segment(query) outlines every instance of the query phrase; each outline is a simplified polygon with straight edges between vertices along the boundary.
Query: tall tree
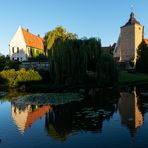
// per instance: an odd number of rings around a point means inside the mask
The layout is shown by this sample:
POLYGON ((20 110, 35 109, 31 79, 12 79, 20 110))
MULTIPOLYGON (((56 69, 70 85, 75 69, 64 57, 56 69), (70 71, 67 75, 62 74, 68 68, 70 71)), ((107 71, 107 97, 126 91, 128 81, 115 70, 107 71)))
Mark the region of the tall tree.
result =
POLYGON ((61 26, 57 26, 55 29, 46 33, 44 39, 44 45, 46 50, 50 50, 53 46, 56 40, 59 39, 63 40, 63 41, 67 39, 77 39, 77 35, 66 31, 66 29, 61 26))
POLYGON ((57 84, 77 84, 84 83, 84 81, 86 77, 88 71, 92 71, 97 72, 97 76, 98 84, 100 85, 104 85, 103 82, 105 82, 105 85, 109 84, 109 85, 114 83, 118 78, 117 70, 117 66, 111 55, 106 54, 102 54, 101 49, 101 43, 100 39, 94 38, 77 39, 77 35, 68 32, 64 29, 60 27, 58 27, 55 29, 47 33, 45 38, 47 48, 49 51, 50 71, 51 79, 57 84))
POLYGON ((137 52, 137 57, 136 66, 136 70, 140 72, 148 73, 148 46, 145 42, 144 39, 141 44, 139 46, 137 52))
POLYGON ((91 65, 92 70, 96 69, 96 63, 98 58, 99 58, 101 51, 101 45, 100 40, 94 39, 95 38, 91 39, 87 39, 83 40, 81 39, 77 39, 73 40, 69 39, 64 40, 64 41, 60 39, 57 39, 51 50, 49 50, 50 69, 52 80, 53 78, 56 83, 67 83, 65 84, 74 83, 81 83, 85 77, 87 72, 88 68, 91 65))
POLYGON ((100 58, 99 60, 98 58, 97 67, 97 82, 99 86, 110 86, 117 82, 118 80, 118 70, 116 61, 113 59, 112 55, 111 55, 107 53, 103 53, 100 58))

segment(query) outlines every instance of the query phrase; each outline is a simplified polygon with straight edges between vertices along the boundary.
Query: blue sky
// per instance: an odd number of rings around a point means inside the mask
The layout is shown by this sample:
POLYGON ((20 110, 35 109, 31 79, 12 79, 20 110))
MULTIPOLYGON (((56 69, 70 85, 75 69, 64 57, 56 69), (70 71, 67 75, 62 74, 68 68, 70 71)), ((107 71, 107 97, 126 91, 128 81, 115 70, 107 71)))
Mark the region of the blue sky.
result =
POLYGON ((129 15, 131 11, 130 4, 134 5, 134 10, 137 20, 141 22, 141 24, 145 26, 145 37, 148 37, 148 10, 147 8, 148 4, 148 0, 0 0, 0 53, 7 54, 9 53, 8 45, 11 39, 19 26, 21 26, 25 28, 29 28, 30 32, 36 34, 40 34, 42 37, 48 31, 54 29, 57 25, 61 25, 69 31, 77 34, 80 38, 85 36, 86 37, 101 37, 102 45, 105 46, 112 44, 117 41, 120 30, 120 26, 124 25, 127 21, 129 19, 129 15))

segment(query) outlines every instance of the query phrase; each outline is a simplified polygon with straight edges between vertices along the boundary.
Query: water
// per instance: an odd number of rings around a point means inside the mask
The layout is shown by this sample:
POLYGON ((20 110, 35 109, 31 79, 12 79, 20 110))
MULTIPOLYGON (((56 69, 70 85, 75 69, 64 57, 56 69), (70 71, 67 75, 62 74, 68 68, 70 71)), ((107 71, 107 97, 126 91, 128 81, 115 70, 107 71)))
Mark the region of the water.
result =
MULTIPOLYGON (((55 105, 47 103, 45 105, 37 104, 32 105, 32 101, 25 104, 21 103, 20 105, 15 99, 14 101, 14 96, 21 96, 26 94, 11 93, 2 95, 0 101, 0 147, 9 148, 45 148, 49 147, 56 148, 73 148, 77 147, 84 148, 96 147, 107 148, 113 147, 122 148, 129 147, 127 148, 138 147, 148 147, 148 99, 147 95, 148 89, 145 87, 137 86, 139 87, 125 88, 118 90, 114 93, 111 91, 105 91, 104 93, 100 93, 93 96, 90 96, 82 100, 60 103, 55 105)), ((33 94, 30 95, 34 96, 33 94)))

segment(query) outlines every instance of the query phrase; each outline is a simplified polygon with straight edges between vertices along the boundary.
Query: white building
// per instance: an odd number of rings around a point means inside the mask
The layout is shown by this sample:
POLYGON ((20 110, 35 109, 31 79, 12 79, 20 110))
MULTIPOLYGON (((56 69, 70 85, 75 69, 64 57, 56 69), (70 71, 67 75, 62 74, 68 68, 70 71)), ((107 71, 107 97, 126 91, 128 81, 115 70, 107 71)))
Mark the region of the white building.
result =
POLYGON ((27 28, 26 30, 20 27, 19 27, 17 31, 10 42, 9 47, 9 51, 10 59, 13 60, 25 61, 29 59, 27 58, 33 57, 41 53, 42 54, 44 54, 44 50, 43 37, 42 39, 39 35, 35 35, 29 32, 29 31, 27 28))

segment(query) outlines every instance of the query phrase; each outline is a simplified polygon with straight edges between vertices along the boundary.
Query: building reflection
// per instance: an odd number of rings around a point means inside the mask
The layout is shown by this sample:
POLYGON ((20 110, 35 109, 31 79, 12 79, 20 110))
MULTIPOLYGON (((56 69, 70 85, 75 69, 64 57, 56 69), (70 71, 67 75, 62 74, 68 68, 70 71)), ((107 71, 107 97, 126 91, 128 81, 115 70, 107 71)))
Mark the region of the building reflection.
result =
POLYGON ((143 115, 140 110, 139 107, 139 97, 138 97, 136 92, 136 88, 133 89, 135 90, 131 93, 132 92, 121 92, 120 95, 121 96, 119 100, 118 105, 119 112, 121 116, 121 120, 122 124, 126 125, 129 129, 132 135, 133 134, 134 134, 137 128, 141 127, 144 121, 144 119, 143 115))
POLYGON ((26 129, 30 127, 35 121, 43 117, 46 113, 51 111, 52 109, 52 107, 50 105, 42 106, 29 105, 25 106, 19 106, 19 107, 14 105, 13 103, 11 106, 11 109, 12 117, 20 132, 20 133, 24 133, 26 129))
POLYGON ((72 101, 74 102, 58 105, 46 105, 42 106, 30 105, 17 105, 13 102, 11 105, 12 117, 20 132, 23 133, 37 120, 45 116, 45 125, 44 125, 49 137, 59 141, 63 141, 69 138, 70 136, 79 132, 88 132, 103 133, 103 124, 105 120, 110 120, 115 112, 119 111, 121 117, 121 121, 123 125, 127 127, 131 134, 131 136, 134 136, 136 129, 140 128, 144 121, 144 114, 148 112, 148 103, 147 98, 139 98, 137 94, 136 89, 132 90, 134 91, 129 90, 125 90, 120 92, 120 99, 119 95, 115 96, 111 95, 111 93, 104 93, 100 96, 96 95, 93 99, 89 97, 81 101, 72 101))
POLYGON ((117 98, 114 100, 108 96, 106 97, 101 95, 101 96, 96 95, 94 99, 89 97, 79 102, 80 101, 74 101, 70 103, 63 104, 54 106, 55 105, 50 105, 40 106, 30 105, 16 104, 15 102, 11 103, 11 108, 12 116, 13 120, 17 126, 20 133, 24 133, 35 121, 45 116, 45 128, 48 134, 48 136, 59 141, 63 141, 65 140, 71 135, 75 134, 79 132, 93 132, 102 133, 103 123, 106 119, 109 120, 117 109, 116 105, 117 101, 117 98))

